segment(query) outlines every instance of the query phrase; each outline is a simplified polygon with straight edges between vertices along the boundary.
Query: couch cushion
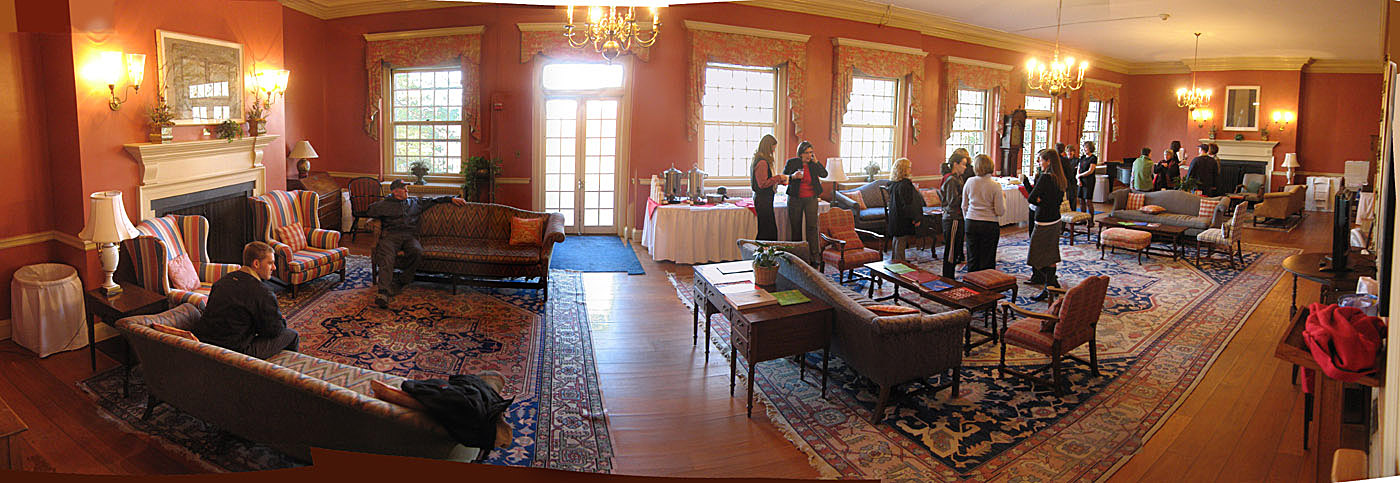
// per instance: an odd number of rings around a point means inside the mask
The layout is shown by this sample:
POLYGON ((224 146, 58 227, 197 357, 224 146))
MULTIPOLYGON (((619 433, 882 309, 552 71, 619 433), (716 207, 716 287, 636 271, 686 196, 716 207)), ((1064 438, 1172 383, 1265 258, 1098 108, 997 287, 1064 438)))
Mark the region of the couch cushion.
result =
POLYGON ((863 221, 883 220, 885 216, 885 207, 874 207, 860 210, 858 214, 859 219, 863 221))
POLYGON ((154 323, 149 326, 156 331, 172 335, 199 342, 199 339, 187 330, 176 328, 160 323, 154 323))
POLYGON ((200 284, 200 280, 196 270, 193 264, 186 254, 181 253, 176 257, 168 261, 167 265, 169 280, 171 287, 184 290, 194 290, 198 288, 200 284))
POLYGON ((308 247, 300 251, 294 253, 291 259, 287 261, 288 270, 293 273, 314 271, 323 266, 334 264, 339 261, 343 261, 349 254, 348 248, 342 247, 327 249, 312 247, 308 247))
POLYGON ((1166 212, 1165 208, 1158 205, 1147 205, 1140 208, 1142 212, 1154 215, 1159 214, 1166 212))
POLYGON ((865 200, 861 193, 857 188, 852 190, 840 191, 840 193, 855 202, 859 210, 867 209, 867 205, 865 200))
POLYGON ((1145 197, 1144 193, 1129 193, 1126 209, 1131 210, 1138 210, 1144 206, 1145 197))
POLYGON ((306 376, 325 381, 368 396, 374 396, 369 381, 378 380, 392 386, 398 386, 404 379, 400 377, 325 360, 313 356, 291 351, 282 351, 266 360, 267 362, 287 368, 306 376))
POLYGON ((910 314, 916 314, 921 312, 917 308, 886 304, 874 304, 870 305, 865 305, 864 307, 879 316, 905 315, 910 314))
MULTIPOLYGON (((849 249, 844 252, 845 268, 853 268, 871 262, 880 260, 883 258, 881 253, 872 249, 866 248, 861 248, 857 249, 849 249)), ((839 266, 843 257, 842 252, 833 249, 822 252, 822 258, 828 263, 839 266)))
POLYGON ((435 236, 420 239, 426 258, 466 262, 527 265, 540 263, 542 247, 533 245, 511 245, 505 240, 484 240, 455 237, 435 236))
POLYGON ((1131 221, 1140 221, 1166 224, 1176 226, 1184 226, 1190 228, 1203 229, 1208 227, 1210 220, 1209 218, 1203 218, 1192 215, 1187 215, 1171 213, 1165 213, 1157 215, 1152 215, 1144 213, 1139 210, 1115 210, 1109 214, 1116 218, 1131 221))
POLYGON ((1039 319, 1021 318, 1009 324, 1003 335, 1004 343, 1027 348, 1042 353, 1049 353, 1054 342, 1053 331, 1042 331, 1042 324, 1039 319))
POLYGON ((541 232, 546 218, 539 217, 523 218, 513 216, 510 220, 510 232, 509 245, 532 245, 537 246, 541 244, 542 239, 541 232))
POLYGON ((1197 216, 1204 217, 1212 217, 1220 202, 1218 199, 1204 199, 1199 202, 1197 216))
POLYGON ((308 246, 307 236, 303 228, 300 224, 291 224, 285 226, 274 228, 273 232, 277 240, 290 246, 293 252, 301 251, 308 246))

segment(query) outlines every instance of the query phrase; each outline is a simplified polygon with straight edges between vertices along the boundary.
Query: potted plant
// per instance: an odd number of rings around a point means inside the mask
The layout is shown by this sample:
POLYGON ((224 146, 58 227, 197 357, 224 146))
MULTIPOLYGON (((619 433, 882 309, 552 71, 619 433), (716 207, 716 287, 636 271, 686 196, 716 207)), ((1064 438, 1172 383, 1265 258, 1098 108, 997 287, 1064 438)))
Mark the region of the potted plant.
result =
POLYGON ((420 185, 425 185, 426 181, 424 177, 428 174, 429 170, 428 164, 423 161, 415 161, 410 166, 410 172, 416 177, 415 184, 420 185))
POLYGON ((483 183, 489 183, 490 179, 500 176, 502 172, 502 161, 498 159, 490 159, 484 156, 472 156, 462 165, 463 183, 463 198, 470 201, 475 199, 483 183))
POLYGON ((865 166, 864 170, 867 175, 867 182, 874 181, 876 175, 878 175, 880 168, 878 164, 874 162, 872 162, 866 166, 865 166))
POLYGON ((231 143, 234 140, 243 136, 243 127, 232 119, 228 119, 214 126, 212 133, 217 138, 224 139, 231 143))
POLYGON ((770 286, 775 285, 777 277, 779 254, 787 250, 784 247, 757 242, 759 248, 754 254, 753 260, 754 276, 754 281, 755 285, 770 286))
POLYGON ((1211 124, 1210 128, 1209 129, 1209 139, 1213 139, 1212 140, 1216 139, 1217 135, 1217 127, 1215 124, 1211 124))
POLYGON ((1269 141, 1269 133, 1268 124, 1266 124, 1259 129, 1261 140, 1265 141, 1269 141))
POLYGON ((246 112, 246 123, 248 127, 248 132, 254 136, 266 133, 266 115, 270 110, 270 102, 255 97, 250 108, 246 112))
POLYGON ((150 110, 148 114, 151 121, 151 132, 149 136, 150 143, 163 143, 173 141, 174 114, 163 95, 158 95, 156 104, 150 110))
POLYGON ((1178 183, 1178 189, 1190 193, 1194 193, 1199 187, 1199 180, 1188 177, 1180 177, 1178 183))

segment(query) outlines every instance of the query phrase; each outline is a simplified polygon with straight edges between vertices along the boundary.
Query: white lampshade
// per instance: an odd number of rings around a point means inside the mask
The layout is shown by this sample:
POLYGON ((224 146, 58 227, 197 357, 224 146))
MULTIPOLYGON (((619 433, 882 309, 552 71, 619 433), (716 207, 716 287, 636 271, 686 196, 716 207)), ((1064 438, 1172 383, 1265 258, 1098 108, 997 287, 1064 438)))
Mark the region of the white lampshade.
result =
POLYGON ((318 158, 318 155, 308 141, 302 140, 295 144, 289 156, 290 158, 301 159, 318 158))
POLYGON ((1281 166, 1285 168, 1297 168, 1302 166, 1298 162, 1296 153, 1286 153, 1284 160, 1281 166))
POLYGON ((94 192, 90 195, 91 203, 91 209, 87 224, 79 235, 81 239, 98 243, 116 243, 128 239, 136 237, 140 234, 130 221, 126 213, 121 191, 94 192))
POLYGON ((822 178, 826 181, 837 182, 849 180, 845 171, 842 158, 836 157, 831 158, 827 158, 826 168, 828 173, 828 177, 822 178))

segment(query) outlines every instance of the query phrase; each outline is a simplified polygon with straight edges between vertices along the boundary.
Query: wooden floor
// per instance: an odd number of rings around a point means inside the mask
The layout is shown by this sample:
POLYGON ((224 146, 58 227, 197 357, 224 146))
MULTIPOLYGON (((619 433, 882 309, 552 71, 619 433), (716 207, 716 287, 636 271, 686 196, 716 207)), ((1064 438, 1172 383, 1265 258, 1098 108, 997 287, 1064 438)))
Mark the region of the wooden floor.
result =
MULTIPOLYGON (((702 345, 691 346, 691 314, 677 298, 665 272, 687 273, 689 266, 655 262, 637 245, 646 275, 584 273, 587 301, 607 417, 615 451, 615 472, 628 475, 818 477, 803 454, 786 441, 761 410, 746 419, 742 390, 730 398, 726 359, 712 350, 707 362, 702 345)), ((1309 481, 1313 468, 1301 445, 1302 396, 1289 381, 1290 367, 1273 357, 1273 348, 1287 319, 1291 278, 1283 277, 1203 377, 1199 385, 1147 443, 1111 478, 1115 481, 1309 481)), ((0 395, 31 428, 25 435, 26 469, 80 473, 179 473, 196 471, 193 464, 107 422, 74 383, 90 375, 85 349, 38 359, 9 340, 0 342, 0 395)), ((1290 233, 1246 229, 1245 242, 1323 250, 1329 239, 1330 214, 1310 212, 1302 224, 1290 233)), ((1317 285, 1300 283, 1300 302, 1315 299, 1317 285)), ((99 356, 99 370, 115 363, 99 356)), ((352 251, 365 255, 369 247, 352 245, 352 251)))

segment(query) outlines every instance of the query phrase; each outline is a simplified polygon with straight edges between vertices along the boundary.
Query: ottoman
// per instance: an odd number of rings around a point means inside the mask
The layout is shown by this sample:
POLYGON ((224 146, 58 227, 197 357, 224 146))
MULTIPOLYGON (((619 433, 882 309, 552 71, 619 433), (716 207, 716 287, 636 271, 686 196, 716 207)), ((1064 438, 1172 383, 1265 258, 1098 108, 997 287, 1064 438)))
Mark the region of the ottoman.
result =
POLYGON ((1007 290, 1012 290, 1012 300, 1015 301, 1017 296, 1018 288, 1017 279, 1013 276, 994 269, 986 269, 969 273, 963 276, 962 282, 980 291, 989 292, 1001 292, 1007 290))
POLYGON ((1118 227, 1113 227, 1102 231, 1100 235, 1101 260, 1104 256, 1104 247, 1122 248, 1138 252, 1138 263, 1142 264, 1142 258, 1153 237, 1150 232, 1118 227))

